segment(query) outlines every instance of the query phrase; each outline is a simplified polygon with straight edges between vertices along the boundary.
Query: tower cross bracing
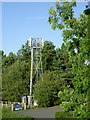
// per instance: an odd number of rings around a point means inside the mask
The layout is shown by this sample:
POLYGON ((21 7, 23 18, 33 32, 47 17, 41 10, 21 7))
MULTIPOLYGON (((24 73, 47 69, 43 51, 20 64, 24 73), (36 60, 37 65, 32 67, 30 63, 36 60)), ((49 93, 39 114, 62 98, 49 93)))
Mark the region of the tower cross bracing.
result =
POLYGON ((30 105, 32 105, 32 96, 33 98, 32 93, 32 88, 33 84, 32 81, 33 83, 33 79, 34 77, 36 82, 40 77, 42 81, 43 80, 43 76, 41 75, 43 75, 42 62, 42 52, 41 51, 44 45, 44 43, 43 38, 39 39, 41 38, 31 38, 31 36, 28 40, 28 46, 30 47, 31 51, 31 66, 30 81, 30 105))

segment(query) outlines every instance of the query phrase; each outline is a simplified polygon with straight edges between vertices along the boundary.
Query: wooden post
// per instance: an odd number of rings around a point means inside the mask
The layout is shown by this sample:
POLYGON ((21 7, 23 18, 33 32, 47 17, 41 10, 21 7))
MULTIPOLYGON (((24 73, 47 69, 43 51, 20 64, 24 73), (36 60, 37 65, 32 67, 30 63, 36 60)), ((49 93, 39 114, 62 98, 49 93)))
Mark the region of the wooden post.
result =
POLYGON ((24 107, 24 103, 20 103, 22 104, 22 107, 24 107))
POLYGON ((6 109, 8 106, 7 102, 6 101, 5 103, 6 109))
POLYGON ((26 110, 26 103, 24 103, 24 110, 26 110))
POLYGON ((8 102, 8 106, 11 107, 11 102, 8 102))
POLYGON ((15 102, 12 103, 15 104, 15 102))
POLYGON ((11 111, 13 111, 14 107, 13 103, 12 105, 11 103, 11 111))
POLYGON ((11 102, 9 102, 9 106, 11 109, 11 102))
POLYGON ((1 101, 2 107, 3 109, 3 101, 1 101))

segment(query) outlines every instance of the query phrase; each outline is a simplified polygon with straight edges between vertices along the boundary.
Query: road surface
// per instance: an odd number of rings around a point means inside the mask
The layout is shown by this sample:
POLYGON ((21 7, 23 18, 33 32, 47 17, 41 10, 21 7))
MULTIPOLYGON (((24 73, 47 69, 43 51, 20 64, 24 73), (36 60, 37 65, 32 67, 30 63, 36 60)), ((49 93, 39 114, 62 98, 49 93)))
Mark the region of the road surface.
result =
MULTIPOLYGON (((53 106, 55 107, 42 108, 30 109, 18 111, 14 111, 14 114, 26 116, 32 116, 32 117, 37 119, 35 120, 38 120, 38 118, 51 118, 55 118, 55 112, 59 111, 63 111, 62 110, 59 106, 53 106)), ((49 120, 50 120, 51 119, 49 119, 49 120)))

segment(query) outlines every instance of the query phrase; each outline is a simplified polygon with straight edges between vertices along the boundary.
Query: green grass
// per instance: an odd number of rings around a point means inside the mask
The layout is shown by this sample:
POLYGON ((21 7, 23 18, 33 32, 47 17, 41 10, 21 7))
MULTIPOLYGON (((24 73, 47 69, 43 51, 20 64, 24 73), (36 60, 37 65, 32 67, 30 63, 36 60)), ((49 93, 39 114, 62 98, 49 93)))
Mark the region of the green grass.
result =
POLYGON ((68 120, 73 118, 73 116, 72 112, 64 113, 66 112, 55 112, 55 120, 61 120, 65 119, 63 120, 67 119, 68 120))
POLYGON ((30 116, 19 116, 14 114, 13 111, 10 110, 10 108, 3 108, 2 111, 2 120, 7 120, 7 118, 14 118, 14 120, 18 118, 20 119, 18 120, 25 120, 23 119, 28 120, 26 119, 30 120, 34 120, 35 119, 30 116))

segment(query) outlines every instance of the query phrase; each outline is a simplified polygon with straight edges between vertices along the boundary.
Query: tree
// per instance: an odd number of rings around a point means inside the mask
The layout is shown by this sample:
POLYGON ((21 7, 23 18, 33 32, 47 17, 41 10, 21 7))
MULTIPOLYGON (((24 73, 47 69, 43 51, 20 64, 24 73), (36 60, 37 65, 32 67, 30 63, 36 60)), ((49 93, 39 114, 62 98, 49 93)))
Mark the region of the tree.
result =
POLYGON ((16 59, 17 61, 16 55, 12 52, 10 52, 8 56, 4 55, 4 52, 2 52, 2 66, 7 66, 5 67, 12 65, 14 62, 15 64, 16 59))
POLYGON ((17 52, 17 56, 11 52, 9 54, 7 57, 4 55, 4 52, 2 52, 3 55, 2 66, 3 64, 2 69, 2 98, 3 100, 14 101, 21 101, 21 96, 26 95, 24 94, 29 94, 29 86, 30 82, 29 84, 30 78, 30 54, 31 52, 28 46, 28 42, 24 45, 22 45, 22 48, 17 52))
MULTIPOLYGON (((56 105, 57 104, 62 101, 61 100, 61 98, 59 102, 58 98, 58 94, 59 90, 63 91, 64 90, 66 85, 68 84, 68 85, 72 86, 71 79, 72 78, 74 77, 70 74, 72 66, 71 65, 69 62, 69 55, 67 50, 67 46, 63 43, 60 50, 60 48, 59 48, 55 50, 53 51, 55 51, 54 56, 52 54, 51 58, 52 56, 51 62, 52 64, 47 63, 49 64, 47 65, 51 67, 49 68, 53 68, 49 71, 45 70, 43 76, 44 81, 40 81, 40 79, 34 86, 34 97, 35 97, 34 99, 38 100, 38 102, 39 106, 43 107, 56 105)), ((45 52, 46 53, 50 53, 48 54, 52 53, 52 49, 44 49, 49 47, 47 43, 44 47, 43 52, 43 53, 45 52)), ((47 55, 46 57, 44 53, 42 56, 47 58, 47 55)), ((45 63, 44 64, 45 66, 45 63)))
POLYGON ((61 72, 65 71, 65 69, 66 69, 68 65, 67 66, 69 59, 69 55, 67 50, 67 46, 63 43, 61 47, 61 50, 60 48, 56 49, 56 53, 53 60, 53 70, 56 70, 54 69, 59 70, 57 72, 61 70, 63 70, 61 72))
POLYGON ((48 71, 46 71, 45 73, 44 71, 43 77, 43 81, 40 80, 36 82, 36 84, 34 86, 34 90, 33 92, 34 96, 34 100, 37 100, 39 106, 42 107, 47 107, 59 104, 61 101, 58 96, 59 89, 60 90, 62 91, 64 88, 66 83, 64 79, 62 78, 61 80, 60 75, 57 75, 52 72, 48 71))
MULTIPOLYGON (((61 76, 60 77, 65 79, 67 83, 67 85, 69 85, 73 87, 71 81, 74 76, 73 75, 72 73, 71 75, 72 71, 72 65, 69 60, 69 56, 68 52, 67 47, 64 42, 61 47, 62 48, 58 50, 57 48, 57 50, 58 58, 60 62, 59 61, 58 63, 60 63, 60 65, 57 72, 58 73, 60 74, 61 72, 61 76)), ((57 60, 56 62, 57 63, 57 60)))
POLYGON ((17 59, 21 61, 25 61, 30 62, 31 55, 31 51, 28 45, 28 41, 24 44, 26 45, 22 45, 21 49, 18 50, 17 55, 17 59))
POLYGON ((42 52, 42 56, 43 54, 42 58, 43 68, 44 71, 48 70, 52 70, 53 58, 55 55, 55 47, 52 42, 46 41, 45 40, 44 46, 42 52))
POLYGON ((85 63, 86 59, 88 59, 89 53, 89 47, 87 47, 89 43, 87 31, 87 21, 88 19, 86 15, 84 14, 80 14, 79 20, 74 17, 74 13, 73 8, 74 7, 76 6, 76 2, 60 2, 62 3, 57 2, 56 5, 56 10, 53 9, 53 7, 50 7, 49 12, 50 15, 48 20, 54 30, 57 28, 63 31, 62 36, 63 34, 63 40, 66 44, 68 48, 69 58, 69 60, 72 65, 72 73, 74 77, 75 78, 72 78, 73 89, 71 90, 74 92, 70 93, 71 89, 71 87, 66 86, 66 91, 64 90, 63 92, 59 92, 59 96, 61 99, 61 95, 64 102, 65 101, 70 102, 65 104, 62 103, 61 105, 64 109, 66 107, 67 110, 63 109, 67 112, 69 111, 73 111, 73 116, 75 117, 79 117, 84 118, 88 117, 88 113, 87 100, 89 84, 88 81, 88 67, 85 63), (75 48, 77 49, 77 53, 75 53, 75 48), (71 95, 72 93, 72 97, 70 100, 71 95))
POLYGON ((16 61, 15 63, 10 66, 9 66, 3 71, 2 80, 2 100, 14 101, 18 102, 16 101, 21 101, 21 96, 23 96, 25 94, 29 94, 29 77, 30 73, 29 70, 30 72, 29 68, 29 64, 24 61, 20 62, 21 61, 16 61))

